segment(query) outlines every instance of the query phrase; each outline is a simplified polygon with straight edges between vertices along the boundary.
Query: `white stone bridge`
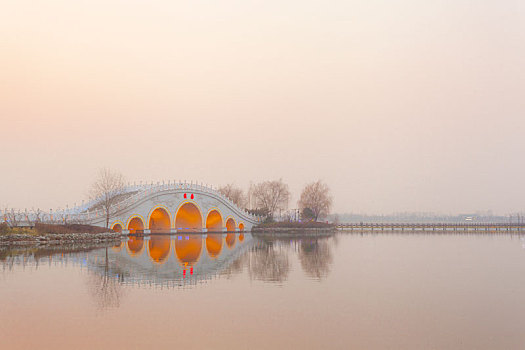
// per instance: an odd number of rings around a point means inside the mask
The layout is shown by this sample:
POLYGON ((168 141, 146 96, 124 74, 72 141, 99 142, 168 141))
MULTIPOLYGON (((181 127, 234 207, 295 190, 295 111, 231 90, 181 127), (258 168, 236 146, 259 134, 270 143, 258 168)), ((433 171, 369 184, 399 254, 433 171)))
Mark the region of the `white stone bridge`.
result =
MULTIPOLYGON (((176 182, 165 182, 154 184, 127 186, 119 196, 120 200, 112 207, 110 218, 110 226, 113 230, 125 233, 159 233, 248 231, 262 219, 250 214, 245 210, 238 207, 229 199, 211 187, 200 184, 176 182)), ((80 223, 106 227, 106 214, 98 199, 75 207, 46 213, 39 211, 0 212, 5 221, 17 220, 17 226, 32 226, 35 222, 64 223, 80 223)))

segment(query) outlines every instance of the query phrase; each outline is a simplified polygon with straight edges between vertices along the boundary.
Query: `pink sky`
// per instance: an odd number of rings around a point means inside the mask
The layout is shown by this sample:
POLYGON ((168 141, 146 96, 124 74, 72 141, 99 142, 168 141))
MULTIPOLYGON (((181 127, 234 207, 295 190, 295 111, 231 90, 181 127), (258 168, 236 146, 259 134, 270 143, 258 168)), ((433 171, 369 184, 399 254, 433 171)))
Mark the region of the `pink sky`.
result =
POLYGON ((525 8, 517 1, 330 1, 48 1, 0 0, 0 206, 50 208, 82 201, 99 167, 106 166, 122 172, 129 180, 193 179, 217 185, 233 182, 245 188, 252 182, 283 177, 294 193, 293 207, 303 184, 321 178, 332 188, 336 212, 361 212, 434 211, 448 213, 491 209, 501 214, 525 210, 525 176, 525 8))

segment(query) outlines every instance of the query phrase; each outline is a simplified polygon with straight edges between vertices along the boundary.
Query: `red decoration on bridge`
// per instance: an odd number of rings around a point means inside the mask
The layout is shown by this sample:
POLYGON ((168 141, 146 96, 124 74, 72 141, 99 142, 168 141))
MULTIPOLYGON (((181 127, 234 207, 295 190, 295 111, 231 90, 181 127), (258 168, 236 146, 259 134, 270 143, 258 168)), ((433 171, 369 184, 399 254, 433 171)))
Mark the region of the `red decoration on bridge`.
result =
POLYGON ((184 198, 186 199, 187 198, 187 194, 185 192, 184 194, 184 198))
POLYGON ((191 199, 194 199, 194 194, 191 194, 191 199))

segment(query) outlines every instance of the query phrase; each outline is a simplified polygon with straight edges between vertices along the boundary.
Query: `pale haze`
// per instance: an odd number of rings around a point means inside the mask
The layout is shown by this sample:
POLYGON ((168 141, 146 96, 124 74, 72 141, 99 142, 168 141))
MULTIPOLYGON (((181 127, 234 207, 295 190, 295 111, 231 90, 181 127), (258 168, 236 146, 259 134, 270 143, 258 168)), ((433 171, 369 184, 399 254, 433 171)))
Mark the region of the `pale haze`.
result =
POLYGON ((290 207, 295 207, 299 192, 306 183, 322 178, 331 188, 336 212, 386 213, 405 211, 465 212, 490 209, 502 214, 525 209, 525 4, 521 1, 126 1, 10 1, 0 0, 0 206, 55 208, 87 199, 87 189, 103 165, 122 172, 130 181, 191 180, 218 185, 232 182, 246 189, 251 182, 282 178, 294 193, 290 207))

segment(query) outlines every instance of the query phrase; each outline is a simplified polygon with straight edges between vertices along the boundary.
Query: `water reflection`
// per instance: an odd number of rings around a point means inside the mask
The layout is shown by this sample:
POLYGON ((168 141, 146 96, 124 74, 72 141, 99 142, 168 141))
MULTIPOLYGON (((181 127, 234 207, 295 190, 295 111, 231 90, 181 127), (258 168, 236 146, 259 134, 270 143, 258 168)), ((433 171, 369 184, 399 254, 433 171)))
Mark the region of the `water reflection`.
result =
POLYGON ((206 249, 208 253, 208 255, 212 258, 216 258, 221 253, 222 247, 222 235, 220 234, 208 234, 206 240, 206 249))
POLYGON ((123 240, 120 244, 99 248, 89 248, 78 250, 63 248, 37 248, 27 249, 21 252, 12 250, 0 252, 0 261, 5 265, 27 264, 38 267, 42 260, 77 264, 88 271, 88 279, 89 289, 100 308, 117 307, 122 294, 120 286, 192 287, 222 276, 227 278, 244 273, 249 279, 272 283, 282 284, 288 279, 292 270, 293 261, 298 261, 305 275, 316 280, 321 280, 329 275, 332 262, 332 249, 336 241, 333 236, 316 237, 296 235, 290 237, 274 236, 254 236, 249 233, 220 233, 198 234, 187 233, 174 235, 135 235, 123 240))
POLYGON ((229 249, 232 249, 235 245, 236 237, 235 233, 228 233, 226 236, 226 244, 229 249))
POLYGON ((151 259, 155 263, 162 264, 166 262, 170 253, 171 247, 170 235, 152 235, 149 240, 148 245, 148 253, 151 259))
POLYGON ((119 307, 123 292, 122 286, 118 278, 114 278, 114 275, 110 273, 108 248, 105 248, 105 256, 103 265, 103 269, 94 272, 92 269, 88 275, 88 289, 95 302, 100 309, 114 308, 119 307))
POLYGON ((333 258, 332 257, 332 251, 327 241, 318 239, 304 239, 299 246, 299 258, 302 268, 308 276, 319 280, 326 277, 329 273, 333 258))
POLYGON ((265 244, 261 244, 257 246, 252 250, 248 260, 248 266, 250 277, 253 278, 265 281, 274 282, 282 282, 286 280, 290 271, 289 252, 282 244, 274 244, 274 242, 265 242, 265 244))
POLYGON ((200 235, 188 235, 184 236, 178 236, 175 240, 175 250, 177 258, 181 264, 185 267, 192 266, 197 263, 200 257, 202 249, 202 243, 203 237, 200 235))
POLYGON ((137 257, 141 255, 144 249, 144 236, 130 236, 127 242, 127 251, 130 256, 137 257))

